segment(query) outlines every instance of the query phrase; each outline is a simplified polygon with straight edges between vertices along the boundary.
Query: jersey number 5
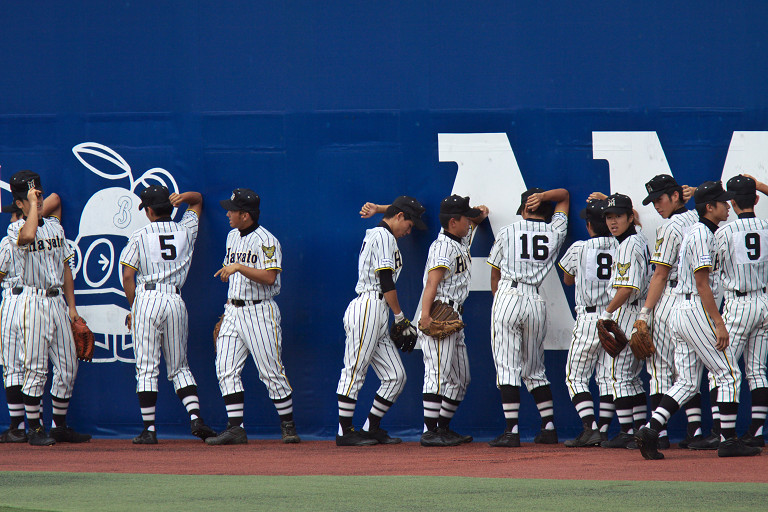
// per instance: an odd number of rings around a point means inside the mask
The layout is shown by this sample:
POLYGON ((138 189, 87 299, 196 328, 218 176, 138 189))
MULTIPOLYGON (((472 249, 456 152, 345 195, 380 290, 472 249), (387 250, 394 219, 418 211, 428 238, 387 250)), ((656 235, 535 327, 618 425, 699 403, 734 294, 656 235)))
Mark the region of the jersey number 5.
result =
POLYGON ((176 259, 177 255, 177 250, 175 246, 172 242, 174 241, 174 235, 159 235, 160 254, 163 259, 168 261, 172 261, 176 259))

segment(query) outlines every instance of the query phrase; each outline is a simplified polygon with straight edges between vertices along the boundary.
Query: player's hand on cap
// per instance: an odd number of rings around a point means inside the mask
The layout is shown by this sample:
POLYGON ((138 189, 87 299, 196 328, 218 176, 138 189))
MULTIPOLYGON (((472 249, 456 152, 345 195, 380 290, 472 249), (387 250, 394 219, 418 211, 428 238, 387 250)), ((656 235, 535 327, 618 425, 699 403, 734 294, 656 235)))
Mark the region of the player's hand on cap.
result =
POLYGON ((693 196, 695 192, 697 187, 692 187, 688 185, 682 185, 683 197, 683 202, 685 203, 689 201, 693 196))
POLYGON ((183 199, 182 195, 177 193, 173 193, 169 195, 169 200, 172 205, 172 206, 177 207, 182 203, 184 202, 183 199))
POLYGON ((374 203, 370 202, 366 202, 361 208, 359 213, 362 218, 369 218, 376 214, 378 210, 378 205, 374 203))
POLYGON ((598 200, 603 200, 607 199, 607 195, 603 193, 595 191, 596 192, 593 192, 588 196, 587 201, 598 200))
POLYGON ((543 193, 532 193, 528 198, 526 202, 526 209, 529 211, 534 211, 538 208, 542 201, 543 193))
POLYGON ((31 204, 32 203, 37 203, 37 199, 41 197, 42 197, 42 193, 39 189, 32 188, 28 190, 27 197, 31 204))

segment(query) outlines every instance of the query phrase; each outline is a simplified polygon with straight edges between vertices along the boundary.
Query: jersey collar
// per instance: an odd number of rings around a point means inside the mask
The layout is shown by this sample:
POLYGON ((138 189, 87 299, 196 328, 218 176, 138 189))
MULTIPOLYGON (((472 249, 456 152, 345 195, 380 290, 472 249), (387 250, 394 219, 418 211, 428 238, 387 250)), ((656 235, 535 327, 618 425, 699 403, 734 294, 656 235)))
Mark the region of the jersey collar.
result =
POLYGON ((391 228, 386 222, 382 220, 379 224, 378 227, 382 227, 386 229, 388 231, 394 236, 394 234, 391 228))
POLYGON ((713 234, 718 228, 718 225, 706 218, 702 217, 701 219, 700 217, 700 222, 702 223, 710 229, 713 234))
POLYGON ((239 231, 241 237, 244 237, 256 230, 259 226, 255 221, 252 225, 245 229, 239 231))
POLYGON ((637 232, 634 224, 631 224, 626 231, 622 234, 616 237, 617 241, 621 243, 630 236, 636 234, 637 234, 637 232))
POLYGON ((743 212, 737 216, 741 219, 748 218, 756 218, 756 214, 752 211, 753 212, 743 212))
POLYGON ((455 241, 460 243, 461 242, 461 238, 455 235, 444 230, 443 229, 442 234, 445 236, 455 241))
POLYGON ((681 208, 671 213, 670 218, 675 215, 686 213, 688 211, 687 208, 683 207, 681 207, 681 208))
POLYGON ((166 216, 158 218, 153 222, 172 222, 172 218, 169 216, 166 216))

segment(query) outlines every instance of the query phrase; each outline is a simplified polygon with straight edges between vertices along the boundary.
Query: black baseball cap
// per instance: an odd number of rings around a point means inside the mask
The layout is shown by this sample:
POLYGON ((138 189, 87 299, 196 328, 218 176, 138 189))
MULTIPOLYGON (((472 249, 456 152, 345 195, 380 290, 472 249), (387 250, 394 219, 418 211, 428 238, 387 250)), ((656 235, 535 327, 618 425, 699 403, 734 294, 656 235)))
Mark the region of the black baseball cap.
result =
POLYGON ((727 190, 734 193, 737 196, 752 197, 756 195, 756 183, 754 179, 741 175, 737 175, 728 180, 727 185, 727 190))
POLYGON ((14 203, 2 206, 2 213, 19 214, 23 214, 22 210, 14 203))
POLYGON ((33 188, 42 191, 40 175, 30 170, 21 170, 16 173, 9 179, 9 184, 14 199, 26 200, 29 190, 33 188))
POLYGON ((721 181, 708 181, 701 184, 696 190, 694 194, 695 205, 710 203, 708 202, 725 202, 734 198, 736 194, 733 192, 724 190, 721 181))
POLYGON ((470 197, 464 197, 454 194, 443 199, 440 208, 440 215, 446 215, 453 216, 458 215, 465 216, 469 218, 474 218, 479 216, 482 213, 479 209, 470 207, 470 197))
POLYGON ((230 198, 220 201, 221 206, 228 211, 244 211, 248 212, 259 213, 260 202, 260 198, 253 190, 246 188, 238 188, 233 190, 230 198))
POLYGON ((141 202, 139 205, 139 211, 147 207, 156 208, 164 206, 172 206, 169 199, 170 193, 167 187, 158 185, 152 185, 143 190, 140 195, 141 202))
POLYGON ((408 214, 413 222, 414 227, 420 230, 426 230, 426 225, 421 218, 421 217, 425 211, 425 209, 419 201, 412 197, 408 196, 399 196, 393 201, 391 205, 403 212, 408 214))
POLYGON ((665 174, 661 174, 656 176, 646 183, 645 187, 649 195, 642 201, 642 205, 647 205, 665 193, 669 193, 680 187, 676 180, 671 175, 665 174))
POLYGON ((633 206, 631 198, 625 194, 616 193, 607 197, 604 203, 604 207, 601 214, 605 215, 609 213, 633 213, 633 206))
POLYGON ((580 218, 587 220, 593 220, 601 219, 603 215, 603 211, 606 202, 604 200, 596 199, 588 200, 587 205, 580 213, 580 218))
POLYGON ((519 207, 517 211, 517 215, 521 215, 527 201, 530 196, 536 193, 542 193, 546 190, 539 188, 530 188, 521 194, 521 202, 519 207))

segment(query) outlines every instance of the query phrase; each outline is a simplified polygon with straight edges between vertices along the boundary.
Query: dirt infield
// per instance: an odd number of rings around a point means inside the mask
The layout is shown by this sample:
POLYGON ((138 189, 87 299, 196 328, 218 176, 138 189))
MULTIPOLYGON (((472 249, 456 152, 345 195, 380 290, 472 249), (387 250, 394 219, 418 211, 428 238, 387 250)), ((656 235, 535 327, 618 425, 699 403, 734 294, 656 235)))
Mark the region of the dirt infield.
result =
POLYGON ((57 445, 50 447, 5 444, 0 447, 0 471, 44 471, 177 474, 265 475, 406 475, 520 478, 616 480, 652 480, 768 483, 768 456, 728 459, 717 458, 716 452, 698 452, 676 449, 666 450, 664 461, 644 461, 637 450, 614 450, 597 448, 569 449, 562 445, 546 446, 527 444, 515 449, 490 448, 486 443, 476 443, 450 448, 423 448, 416 443, 362 448, 340 448, 330 441, 303 442, 299 445, 285 445, 276 440, 250 441, 247 446, 211 447, 194 440, 161 440, 157 446, 133 446, 129 440, 96 440, 82 445, 57 445))

